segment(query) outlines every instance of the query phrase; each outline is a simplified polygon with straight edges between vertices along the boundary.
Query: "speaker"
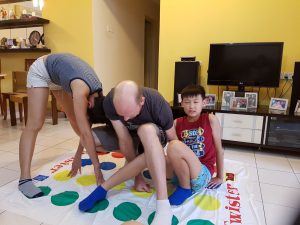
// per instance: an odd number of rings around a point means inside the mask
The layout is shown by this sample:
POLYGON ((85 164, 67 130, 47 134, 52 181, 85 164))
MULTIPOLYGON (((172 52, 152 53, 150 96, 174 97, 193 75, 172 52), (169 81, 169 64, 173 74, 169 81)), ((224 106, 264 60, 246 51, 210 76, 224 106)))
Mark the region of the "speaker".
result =
POLYGON ((199 71, 200 65, 199 61, 177 61, 179 62, 175 62, 175 72, 174 89, 173 106, 179 105, 180 99, 178 99, 178 95, 182 90, 183 88, 190 84, 199 84, 199 71))
POLYGON ((293 79, 293 84, 291 96, 290 109, 290 115, 293 115, 296 106, 297 100, 300 100, 300 66, 300 62, 295 62, 295 65, 293 79))

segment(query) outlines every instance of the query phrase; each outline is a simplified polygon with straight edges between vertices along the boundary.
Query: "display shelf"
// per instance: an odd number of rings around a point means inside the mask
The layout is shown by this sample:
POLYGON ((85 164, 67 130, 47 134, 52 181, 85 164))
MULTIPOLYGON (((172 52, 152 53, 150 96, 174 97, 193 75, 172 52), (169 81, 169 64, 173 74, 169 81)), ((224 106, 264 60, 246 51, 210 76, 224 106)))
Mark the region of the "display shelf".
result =
POLYGON ((14 19, 4 20, 0 21, 0 29, 6 29, 19 28, 32 27, 36 27, 44 25, 49 23, 49 20, 43 18, 37 17, 29 17, 31 18, 18 19, 14 19))
POLYGON ((7 4, 21 2, 30 1, 32 0, 0 0, 0 4, 7 4))
POLYGON ((51 52, 51 50, 47 48, 27 48, 25 49, 16 48, 12 49, 0 49, 0 53, 22 53, 37 52, 43 52, 47 53, 51 52))

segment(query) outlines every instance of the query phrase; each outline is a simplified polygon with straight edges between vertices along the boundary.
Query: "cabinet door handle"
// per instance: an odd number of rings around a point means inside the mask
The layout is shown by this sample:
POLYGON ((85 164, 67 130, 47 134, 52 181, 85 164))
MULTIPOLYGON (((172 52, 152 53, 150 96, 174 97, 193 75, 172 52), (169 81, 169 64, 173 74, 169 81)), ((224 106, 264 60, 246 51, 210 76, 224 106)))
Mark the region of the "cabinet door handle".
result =
POLYGON ((238 133, 232 133, 232 136, 239 137, 242 135, 238 133))

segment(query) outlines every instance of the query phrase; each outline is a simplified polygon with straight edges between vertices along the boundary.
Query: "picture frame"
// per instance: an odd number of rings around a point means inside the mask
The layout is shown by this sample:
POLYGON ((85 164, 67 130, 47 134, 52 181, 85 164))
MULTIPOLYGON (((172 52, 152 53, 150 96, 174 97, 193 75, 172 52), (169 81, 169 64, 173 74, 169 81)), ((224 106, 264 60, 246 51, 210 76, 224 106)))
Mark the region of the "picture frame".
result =
POLYGON ((235 92, 233 91, 223 91, 222 98, 222 102, 221 106, 224 106, 229 107, 230 105, 230 99, 233 97, 235 97, 235 92))
POLYGON ((297 100, 297 101, 294 112, 295 115, 300 116, 300 100, 297 100))
POLYGON ((244 97, 232 97, 230 100, 230 109, 233 110, 238 110, 247 111, 248 102, 248 98, 244 97))
POLYGON ((251 108, 257 108, 258 102, 258 94, 255 92, 246 92, 245 95, 246 98, 248 98, 248 103, 247 107, 248 109, 251 108))
POLYGON ((216 104, 216 94, 206 94, 204 101, 205 101, 205 106, 215 106, 216 104))
POLYGON ((278 98, 271 98, 269 106, 269 109, 280 110, 285 111, 287 109, 288 105, 288 99, 278 98))

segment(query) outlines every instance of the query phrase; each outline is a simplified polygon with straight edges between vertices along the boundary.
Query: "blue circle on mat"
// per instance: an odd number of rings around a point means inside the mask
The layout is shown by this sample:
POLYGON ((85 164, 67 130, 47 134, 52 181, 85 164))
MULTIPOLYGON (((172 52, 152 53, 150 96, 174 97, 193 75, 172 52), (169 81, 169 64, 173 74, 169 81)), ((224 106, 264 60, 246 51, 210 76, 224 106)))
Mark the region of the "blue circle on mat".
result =
POLYGON ((88 165, 92 165, 92 161, 89 159, 81 159, 81 163, 83 167, 88 165))
POLYGON ((111 170, 115 168, 116 166, 116 164, 112 162, 102 162, 101 165, 101 169, 104 170, 111 170))
POLYGON ((150 174, 149 170, 145 170, 143 173, 143 176, 148 179, 152 179, 151 175, 150 174))

